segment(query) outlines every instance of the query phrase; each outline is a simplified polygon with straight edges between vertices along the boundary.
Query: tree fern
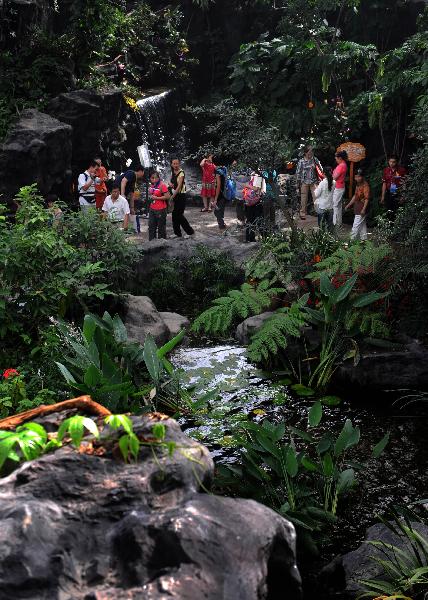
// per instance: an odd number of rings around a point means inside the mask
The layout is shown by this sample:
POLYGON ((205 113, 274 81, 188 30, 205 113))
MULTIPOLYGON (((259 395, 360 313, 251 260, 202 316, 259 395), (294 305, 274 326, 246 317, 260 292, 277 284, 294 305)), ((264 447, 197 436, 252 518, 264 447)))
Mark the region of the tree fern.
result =
POLYGON ((227 296, 219 298, 214 301, 212 306, 197 317, 192 326, 192 330, 196 332, 203 332, 219 336, 225 335, 237 322, 251 316, 259 314, 270 307, 273 298, 279 294, 284 293, 285 289, 277 287, 271 287, 271 282, 268 280, 263 280, 256 288, 246 282, 241 286, 240 290, 233 290, 229 292, 227 296))
POLYGON ((289 308, 282 308, 277 310, 272 317, 265 321, 261 328, 255 333, 248 348, 248 355, 251 360, 255 362, 260 362, 265 361, 276 355, 278 351, 286 348, 289 336, 296 337, 300 337, 302 327, 308 324, 308 317, 303 308, 306 304, 309 295, 305 295, 296 302, 289 308))
POLYGON ((390 331, 385 321, 385 314, 378 312, 350 311, 348 317, 345 323, 345 329, 349 332, 356 330, 358 334, 362 334, 369 337, 380 338, 388 338, 390 335, 390 331))
POLYGON ((375 245, 368 241, 363 244, 354 244, 346 248, 340 248, 327 258, 316 264, 316 271, 309 274, 308 277, 312 279, 319 279, 321 272, 325 272, 330 276, 339 273, 354 273, 362 270, 374 272, 376 269, 385 258, 392 255, 392 248, 387 244, 375 245))
POLYGON ((273 236, 262 243, 262 246, 256 254, 250 258, 246 264, 246 277, 253 278, 260 280, 267 279, 271 281, 277 282, 281 285, 287 285, 291 280, 291 274, 287 267, 294 254, 290 250, 290 243, 282 237, 273 236))

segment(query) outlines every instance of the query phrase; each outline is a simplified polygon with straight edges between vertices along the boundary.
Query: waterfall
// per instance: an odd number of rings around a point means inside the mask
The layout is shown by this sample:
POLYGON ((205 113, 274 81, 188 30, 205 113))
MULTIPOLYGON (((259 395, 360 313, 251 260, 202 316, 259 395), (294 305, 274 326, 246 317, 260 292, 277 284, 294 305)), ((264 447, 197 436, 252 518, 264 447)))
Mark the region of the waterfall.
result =
POLYGON ((137 102, 139 109, 139 118, 143 143, 147 143, 149 147, 151 157, 152 165, 162 170, 165 168, 169 155, 172 151, 172 148, 168 147, 171 113, 176 110, 172 103, 173 92, 169 89, 142 99, 137 102))

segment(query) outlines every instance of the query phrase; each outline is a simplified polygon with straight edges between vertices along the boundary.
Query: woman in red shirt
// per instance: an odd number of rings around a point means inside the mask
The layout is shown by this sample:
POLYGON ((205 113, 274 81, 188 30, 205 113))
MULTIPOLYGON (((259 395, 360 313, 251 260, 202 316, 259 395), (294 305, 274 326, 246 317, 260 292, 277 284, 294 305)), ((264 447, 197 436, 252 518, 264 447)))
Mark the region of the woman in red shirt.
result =
POLYGON ((149 221, 148 225, 149 231, 149 241, 156 239, 156 234, 159 239, 161 238, 166 239, 166 221, 168 202, 170 195, 167 185, 161 181, 160 176, 158 172, 153 172, 150 177, 149 198, 151 202, 149 212, 149 221))
POLYGON ((104 201, 107 195, 107 191, 106 182, 108 178, 107 172, 105 168, 102 164, 101 158, 95 158, 94 160, 98 165, 95 171, 96 178, 99 178, 95 182, 95 198, 96 208, 101 211, 104 203, 104 201))
POLYGON ((201 210, 201 212, 211 212, 210 203, 214 200, 216 193, 216 178, 215 174, 216 166, 213 162, 213 156, 214 155, 210 154, 201 161, 200 165, 202 169, 202 185, 201 194, 203 201, 204 206, 201 210))
POLYGON ((347 166, 346 161, 348 156, 346 151, 340 151, 335 154, 335 157, 337 165, 333 172, 333 179, 335 182, 335 189, 333 195, 333 224, 338 228, 340 228, 342 224, 342 201, 345 191, 345 183, 347 171, 347 166))

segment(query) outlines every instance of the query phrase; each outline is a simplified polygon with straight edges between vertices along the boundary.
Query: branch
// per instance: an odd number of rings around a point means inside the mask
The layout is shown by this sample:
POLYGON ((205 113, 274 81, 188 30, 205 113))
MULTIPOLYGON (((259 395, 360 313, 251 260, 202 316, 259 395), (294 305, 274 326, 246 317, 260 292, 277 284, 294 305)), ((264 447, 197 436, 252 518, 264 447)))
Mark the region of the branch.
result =
POLYGON ((106 416, 112 414, 109 410, 100 404, 92 400, 90 396, 85 395, 51 405, 43 405, 33 409, 0 420, 0 430, 5 429, 13 429, 31 419, 38 418, 51 414, 71 409, 77 409, 96 416, 106 416))

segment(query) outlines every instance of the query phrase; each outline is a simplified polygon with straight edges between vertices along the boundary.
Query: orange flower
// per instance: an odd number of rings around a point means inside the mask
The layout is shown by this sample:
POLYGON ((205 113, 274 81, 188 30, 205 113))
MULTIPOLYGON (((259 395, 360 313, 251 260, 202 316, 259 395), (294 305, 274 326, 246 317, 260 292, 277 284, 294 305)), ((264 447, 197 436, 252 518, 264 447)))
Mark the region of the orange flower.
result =
POLYGON ((317 263, 321 262, 322 259, 320 255, 315 255, 313 259, 314 264, 315 263, 317 263))

